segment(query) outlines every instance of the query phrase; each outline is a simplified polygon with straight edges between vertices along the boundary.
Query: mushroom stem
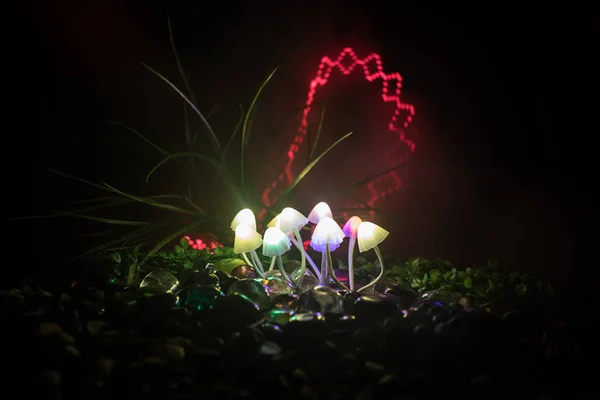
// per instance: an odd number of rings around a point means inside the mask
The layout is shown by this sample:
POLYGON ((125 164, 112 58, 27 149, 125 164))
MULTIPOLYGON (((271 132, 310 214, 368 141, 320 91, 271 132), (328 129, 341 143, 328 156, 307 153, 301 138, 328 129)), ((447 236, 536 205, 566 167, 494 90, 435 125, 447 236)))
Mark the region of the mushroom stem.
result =
POLYGON ((371 282, 363 287, 357 290, 357 292, 363 292, 372 287, 382 278, 384 270, 383 258, 380 250, 378 246, 375 246, 374 249, 378 258, 380 265, 380 272, 378 276, 371 282))
POLYGON ((264 269, 256 250, 254 250, 250 252, 251 256, 256 263, 257 266, 264 275, 264 269))
POLYGON ((344 290, 350 291, 349 290, 349 288, 344 284, 335 276, 333 268, 333 264, 330 251, 326 253, 328 253, 328 259, 329 273, 334 281, 344 290))
MULTIPOLYGON (((327 285, 328 265, 327 267, 328 260, 326 251, 322 251, 321 254, 321 268, 320 285, 327 285)), ((326 244, 327 248, 328 250, 328 244, 327 246, 326 244)))
POLYGON ((270 264, 269 271, 273 271, 275 266, 276 261, 276 257, 273 257, 270 264))
POLYGON ((255 270, 259 276, 264 277, 264 273, 258 268, 257 268, 256 264, 251 262, 248 257, 246 253, 241 253, 242 257, 247 264, 253 267, 254 271, 255 270))
POLYGON ((313 269, 314 272, 319 281, 320 283, 321 281, 321 274, 319 269, 314 261, 310 256, 304 249, 302 245, 294 238, 290 238, 292 242, 300 251, 304 252, 306 259, 313 269))
POLYGON ((293 286, 295 286, 294 283, 288 274, 285 270, 283 264, 281 255, 279 255, 275 257, 277 257, 277 261, 279 269, 280 269, 281 273, 285 280, 293 286))
POLYGON ((349 241, 348 252, 348 271, 349 281, 350 291, 354 291, 355 287, 354 280, 354 264, 353 255, 356 239, 356 237, 352 236, 351 236, 349 241))
MULTIPOLYGON (((301 285, 303 280, 306 267, 306 254, 304 249, 303 246, 300 250, 301 256, 301 269, 297 284, 299 286, 301 285)), ((299 232, 297 228, 293 228, 295 229, 293 230, 296 240, 300 243, 302 243, 302 239, 299 232)))

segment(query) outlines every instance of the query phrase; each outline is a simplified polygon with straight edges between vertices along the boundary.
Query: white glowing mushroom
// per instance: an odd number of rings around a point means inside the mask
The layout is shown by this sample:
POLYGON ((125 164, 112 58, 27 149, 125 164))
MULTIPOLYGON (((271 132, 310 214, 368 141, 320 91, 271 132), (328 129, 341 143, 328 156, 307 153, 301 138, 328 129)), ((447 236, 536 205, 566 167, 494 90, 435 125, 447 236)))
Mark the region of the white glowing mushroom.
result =
POLYGON ((315 205, 309 214, 308 219, 312 224, 318 224, 320 220, 326 217, 333 218, 332 212, 328 204, 324 202, 320 202, 315 205))
POLYGON ((282 275, 289 283, 293 285, 293 282, 285 270, 283 264, 281 256, 291 248, 291 242, 289 237, 280 229, 276 227, 269 227, 265 232, 263 239, 263 246, 262 251, 264 256, 272 257, 272 266, 276 259, 282 275))
POLYGON ((386 239, 389 234, 388 231, 371 222, 362 222, 358 227, 357 234, 358 248, 361 253, 371 249, 374 249, 378 258, 381 270, 379 275, 372 282, 357 291, 362 292, 373 286, 382 278, 384 270, 383 258, 378 245, 386 239))
MULTIPOLYGON (((277 219, 276 223, 281 231, 287 234, 292 233, 298 243, 302 243, 302 239, 299 230, 309 222, 305 216, 296 210, 290 207, 285 207, 276 218, 277 219)), ((299 248, 301 255, 301 269, 297 284, 300 286, 304 277, 306 266, 306 254, 304 248, 300 244, 299 248)))
POLYGON ((234 231, 239 224, 245 224, 252 228, 255 232, 257 228, 256 223, 256 219, 254 214, 252 210, 246 208, 239 211, 233 219, 231 223, 231 229, 234 231))
POLYGON ((353 254, 358 233, 358 228, 362 221, 358 216, 352 216, 346 223, 342 229, 346 237, 349 237, 350 239, 348 247, 348 271, 350 290, 354 291, 354 271, 353 254))
POLYGON ((260 234, 250 226, 246 224, 240 223, 235 227, 234 253, 241 254, 245 261, 255 269, 260 276, 264 276, 264 272, 259 260, 257 263, 258 257, 256 251, 262 244, 263 240, 260 234), (246 253, 250 253, 251 257, 254 261, 254 264, 249 260, 246 253))
POLYGON ((312 234, 310 245, 315 251, 321 252, 321 276, 320 285, 326 285, 328 273, 331 262, 331 257, 330 252, 338 248, 341 244, 345 236, 344 233, 338 224, 330 217, 326 216, 320 219, 312 234))
MULTIPOLYGON (((310 256, 305 250, 301 238, 295 237, 295 232, 287 232, 283 231, 288 234, 292 243, 302 254, 305 260, 310 264, 313 269, 313 271, 320 281, 320 272, 315 263, 310 256)), ((267 225, 267 227, 281 227, 280 219, 286 208, 281 213, 274 217, 267 225)), ((298 212, 298 214, 303 218, 298 218, 298 222, 304 222, 305 219, 307 221, 297 228, 298 230, 309 222, 308 219, 298 212)), ((288 217, 293 218, 290 211, 287 211, 288 217)), ((274 269, 274 263, 271 263, 270 270, 274 269)), ((297 212, 296 210, 290 208, 290 210, 293 210, 297 212)), ((284 229, 286 223, 284 221, 284 229)), ((299 279, 303 279, 303 277, 299 279)))
MULTIPOLYGON (((239 211, 233 219, 230 226, 234 233, 239 225, 246 225, 254 231, 256 231, 256 219, 254 214, 252 210, 246 208, 239 211)), ((264 270, 261 262, 254 248, 253 250, 249 252, 253 262, 251 262, 246 255, 245 252, 241 253, 243 257, 248 264, 253 266, 256 271, 258 271, 259 275, 264 274, 264 270)), ((236 235, 237 238, 237 232, 236 235)))

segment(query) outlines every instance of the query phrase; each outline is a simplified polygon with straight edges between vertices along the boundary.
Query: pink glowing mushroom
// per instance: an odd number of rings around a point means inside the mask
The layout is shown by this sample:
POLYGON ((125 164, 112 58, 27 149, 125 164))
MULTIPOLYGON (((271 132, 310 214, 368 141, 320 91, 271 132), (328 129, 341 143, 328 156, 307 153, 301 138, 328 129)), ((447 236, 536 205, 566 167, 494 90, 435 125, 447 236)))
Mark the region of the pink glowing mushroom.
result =
POLYGON ((352 216, 346 223, 342 229, 346 237, 349 237, 348 254, 348 266, 349 280, 350 290, 354 291, 355 287, 354 282, 354 269, 353 254, 358 233, 358 228, 362 221, 358 216, 352 216))

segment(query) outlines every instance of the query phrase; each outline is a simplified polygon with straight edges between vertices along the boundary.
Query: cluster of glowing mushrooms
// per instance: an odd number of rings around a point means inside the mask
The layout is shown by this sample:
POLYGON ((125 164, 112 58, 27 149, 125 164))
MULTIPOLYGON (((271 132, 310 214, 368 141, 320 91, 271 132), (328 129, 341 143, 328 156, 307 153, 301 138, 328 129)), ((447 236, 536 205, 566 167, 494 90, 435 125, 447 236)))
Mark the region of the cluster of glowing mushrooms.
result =
POLYGON ((241 255, 247 264, 252 266, 261 279, 265 277, 265 269, 258 256, 257 251, 262 245, 262 254, 272 259, 267 271, 273 271, 276 264, 283 278, 293 287, 300 287, 305 273, 307 261, 321 285, 326 285, 330 276, 343 290, 355 291, 353 254, 356 242, 361 253, 373 249, 378 257, 380 268, 379 275, 370 283, 357 290, 363 292, 372 287, 382 278, 384 269, 383 259, 378 245, 388 236, 389 232, 374 223, 363 221, 357 216, 350 217, 342 228, 334 221, 330 207, 325 202, 320 202, 312 210, 307 217, 291 207, 286 207, 274 218, 269 223, 263 236, 257 230, 255 216, 251 209, 244 209, 238 212, 231 224, 231 228, 235 233, 234 252, 241 255), (331 252, 339 248, 345 237, 349 237, 348 256, 348 274, 349 288, 335 276, 331 256, 331 252), (283 267, 282 256, 291 249, 292 244, 301 252, 301 271, 295 282, 283 267), (321 254, 320 269, 304 249, 300 230, 309 223, 316 224, 311 237, 310 247, 321 254))

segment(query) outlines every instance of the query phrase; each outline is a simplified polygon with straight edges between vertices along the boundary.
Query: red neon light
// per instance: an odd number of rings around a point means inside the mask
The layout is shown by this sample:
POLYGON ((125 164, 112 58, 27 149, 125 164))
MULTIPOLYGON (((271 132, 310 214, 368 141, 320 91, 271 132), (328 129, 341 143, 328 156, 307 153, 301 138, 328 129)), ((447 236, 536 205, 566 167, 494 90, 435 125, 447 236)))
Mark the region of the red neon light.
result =
MULTIPOLYGON (((395 163, 390 165, 399 165, 399 160, 394 160, 393 152, 401 146, 406 146, 411 154, 415 151, 415 143, 406 137, 404 131, 412 120, 415 114, 414 105, 401 102, 402 76, 398 73, 384 73, 381 58, 378 54, 372 53, 363 59, 359 59, 351 48, 344 48, 335 61, 326 56, 322 58, 315 77, 311 80, 307 97, 306 104, 298 131, 287 152, 287 162, 282 173, 265 190, 262 195, 262 200, 266 206, 272 206, 278 198, 274 192, 284 180, 288 185, 292 183, 294 179, 292 168, 296 155, 308 132, 308 120, 318 88, 326 85, 332 72, 337 68, 344 75, 350 75, 357 66, 361 66, 365 79, 370 82, 380 80, 382 85, 381 94, 383 101, 394 103, 396 107, 390 120, 388 126, 390 132, 397 135, 397 140, 392 148, 388 150, 385 156, 388 162, 395 163), (371 72, 368 65, 373 62, 375 63, 375 71, 371 72), (344 65, 343 61, 349 57, 351 65, 344 65), (404 111, 405 117, 400 117, 404 111)), ((367 202, 368 206, 374 206, 378 200, 400 189, 402 182, 396 171, 392 172, 369 183, 368 188, 370 196, 367 202), (392 188, 388 187, 384 190, 377 190, 377 184, 387 177, 391 177, 395 183, 392 188)), ((264 216, 265 209, 258 216, 264 216)))

